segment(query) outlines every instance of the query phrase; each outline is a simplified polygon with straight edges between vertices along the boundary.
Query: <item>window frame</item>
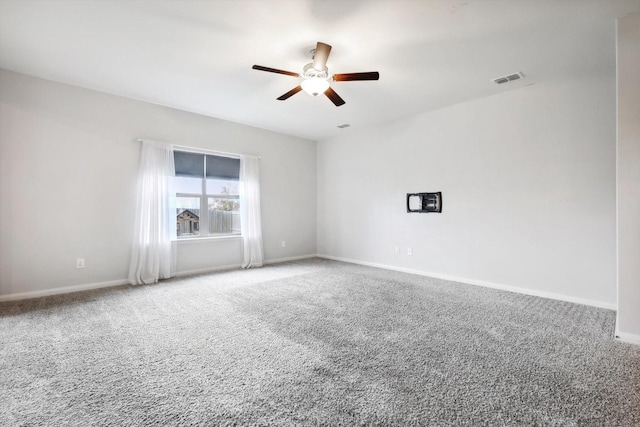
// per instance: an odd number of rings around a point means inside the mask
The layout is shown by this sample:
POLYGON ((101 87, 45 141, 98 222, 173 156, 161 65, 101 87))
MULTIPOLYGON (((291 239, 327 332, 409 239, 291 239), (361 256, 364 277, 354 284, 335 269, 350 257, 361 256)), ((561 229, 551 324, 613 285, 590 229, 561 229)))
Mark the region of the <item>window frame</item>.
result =
MULTIPOLYGON (((241 155, 214 151, 189 147, 178 146, 174 146, 174 151, 198 154, 202 154, 205 156, 204 165, 204 175, 202 178, 192 177, 185 177, 175 176, 174 178, 200 179, 200 193, 184 193, 173 191, 171 195, 175 198, 182 197, 186 197, 199 198, 200 201, 199 218, 198 224, 199 234, 182 237, 177 235, 177 229, 171 239, 180 242, 181 241, 209 239, 222 239, 242 236, 242 230, 237 232, 223 233, 211 233, 209 227, 210 223, 209 218, 209 198, 237 200, 240 205, 240 195, 208 194, 207 189, 206 162, 206 155, 231 158, 241 160, 241 155)), ((238 182, 240 186, 241 181, 239 177, 238 182)))

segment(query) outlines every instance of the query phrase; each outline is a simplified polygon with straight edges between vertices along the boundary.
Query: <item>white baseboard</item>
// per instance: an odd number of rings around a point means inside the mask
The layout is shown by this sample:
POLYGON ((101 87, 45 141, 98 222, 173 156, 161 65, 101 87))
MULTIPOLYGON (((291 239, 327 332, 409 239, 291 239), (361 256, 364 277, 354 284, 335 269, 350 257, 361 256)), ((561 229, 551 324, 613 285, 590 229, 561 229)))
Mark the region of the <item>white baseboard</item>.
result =
POLYGON ((120 279, 122 280, 117 280, 70 286, 43 290, 0 295, 0 302, 22 300, 69 293, 118 286, 128 284, 128 279, 120 279))
POLYGON ((193 275, 210 273, 219 271, 236 269, 240 268, 240 264, 231 264, 227 265, 212 267, 201 269, 188 270, 177 272, 174 277, 181 277, 193 275))
POLYGON ((297 256, 281 258, 263 261, 265 265, 272 264, 280 263, 284 262, 301 260, 306 259, 315 258, 319 256, 316 254, 309 254, 307 255, 297 256))
MULTIPOLYGON (((523 294, 564 301, 613 310, 617 309, 616 304, 593 300, 585 299, 541 291, 460 277, 429 272, 351 259, 321 254, 309 254, 305 255, 266 260, 265 265, 312 258, 316 257, 396 271, 463 283, 523 294)), ((35 291, 0 295, 0 302, 21 300, 96 289, 124 285, 129 283, 127 279, 117 280, 79 285, 35 291)), ((180 277, 197 274, 202 274, 240 268, 240 264, 234 264, 203 269, 183 271, 177 273, 175 277, 180 277)), ((616 334, 622 342, 640 343, 640 336, 623 333, 616 334)))
MULTIPOLYGON (((241 264, 232 264, 202 269, 200 269, 183 271, 176 273, 175 277, 180 277, 199 274, 203 274, 226 270, 238 269, 241 268, 241 264)), ((306 255, 290 257, 267 260, 263 261, 263 265, 275 264, 285 262, 313 258, 317 256, 316 254, 309 254, 311 255, 306 255)))
POLYGON ((616 304, 595 300, 586 299, 525 288, 478 280, 455 276, 446 275, 419 270, 392 266, 387 265, 331 256, 318 253, 317 257, 350 263, 357 264, 401 272, 436 278, 451 281, 490 288, 522 294, 552 299, 613 310, 617 310, 616 304))
POLYGON ((616 339, 620 341, 633 344, 640 345, 640 335, 625 333, 617 331, 616 334, 616 339))
MULTIPOLYGON (((128 279, 120 279, 111 281, 92 283, 42 290, 9 294, 4 295, 0 295, 0 302, 23 300, 49 296, 83 291, 103 288, 124 285, 128 284, 128 279)), ((238 269, 242 266, 239 264, 227 265, 201 269, 182 271, 176 273, 175 277, 180 277, 192 275, 210 273, 225 270, 238 269)), ((264 265, 312 258, 316 257, 316 254, 305 255, 275 259, 264 261, 264 265)))

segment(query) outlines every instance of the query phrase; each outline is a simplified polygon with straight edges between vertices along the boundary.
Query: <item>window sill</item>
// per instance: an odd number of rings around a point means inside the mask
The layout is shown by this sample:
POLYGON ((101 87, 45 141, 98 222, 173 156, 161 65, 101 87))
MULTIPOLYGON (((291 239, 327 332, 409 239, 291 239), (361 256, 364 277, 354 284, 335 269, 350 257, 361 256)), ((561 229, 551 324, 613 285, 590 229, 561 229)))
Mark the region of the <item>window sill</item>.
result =
POLYGON ((231 240, 242 239, 242 234, 236 234, 232 235, 214 236, 201 237, 187 238, 175 239, 171 242, 177 242, 177 244, 203 243, 216 241, 227 240, 231 240))

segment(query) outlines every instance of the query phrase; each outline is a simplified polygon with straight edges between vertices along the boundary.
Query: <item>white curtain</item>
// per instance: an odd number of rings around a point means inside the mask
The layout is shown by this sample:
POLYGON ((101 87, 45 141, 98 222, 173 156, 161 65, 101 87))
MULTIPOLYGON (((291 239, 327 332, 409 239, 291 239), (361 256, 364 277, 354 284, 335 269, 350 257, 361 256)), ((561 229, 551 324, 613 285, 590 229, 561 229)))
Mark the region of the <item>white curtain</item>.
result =
POLYGON ((175 175, 173 149, 171 145, 147 140, 143 141, 139 171, 135 229, 129 275, 129 283, 133 285, 155 283, 160 279, 172 277, 175 273, 175 250, 172 250, 172 236, 171 231, 175 224, 175 207, 171 213, 172 197, 170 193, 171 177, 175 175))
POLYGON ((263 264, 263 253, 261 223, 260 191, 259 172, 259 158, 254 156, 242 155, 240 165, 240 201, 241 225, 244 247, 244 254, 242 268, 261 267, 263 264))

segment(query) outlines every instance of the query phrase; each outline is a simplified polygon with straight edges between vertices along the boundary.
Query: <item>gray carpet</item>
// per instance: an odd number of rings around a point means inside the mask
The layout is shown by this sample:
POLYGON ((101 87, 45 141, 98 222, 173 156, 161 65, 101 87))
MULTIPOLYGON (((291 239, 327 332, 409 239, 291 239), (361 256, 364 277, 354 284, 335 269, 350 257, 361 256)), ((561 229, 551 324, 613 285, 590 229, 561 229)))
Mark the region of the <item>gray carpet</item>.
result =
POLYGON ((317 259, 274 265, 250 271, 232 271, 172 280, 152 286, 111 288, 0 305, 0 424, 37 426, 238 425, 499 425, 640 426, 640 347, 613 341, 615 313, 611 311, 349 264, 317 259))

